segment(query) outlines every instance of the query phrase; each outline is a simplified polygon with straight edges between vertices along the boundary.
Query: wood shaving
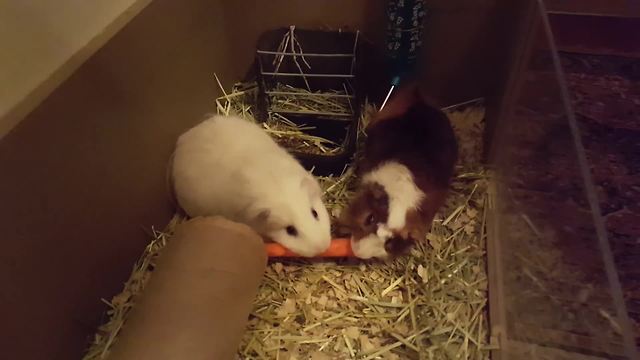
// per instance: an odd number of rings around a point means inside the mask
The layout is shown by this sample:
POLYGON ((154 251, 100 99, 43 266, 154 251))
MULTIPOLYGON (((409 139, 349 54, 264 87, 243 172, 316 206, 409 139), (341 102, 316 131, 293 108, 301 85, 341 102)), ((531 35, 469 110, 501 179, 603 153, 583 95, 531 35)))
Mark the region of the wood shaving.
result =
MULTIPOLYGON (((247 324, 247 330, 238 350, 237 359, 443 359, 447 358, 488 359, 490 350, 488 334, 485 213, 487 209, 489 174, 475 158, 460 163, 449 199, 434 222, 432 232, 408 256, 384 262, 349 259, 334 261, 303 260, 271 261, 267 268, 247 324)), ((172 234, 174 225, 182 219, 176 217, 163 232, 154 232, 154 238, 146 249, 122 292, 109 301, 108 321, 100 327, 84 359, 104 359, 115 341, 128 313, 152 272, 154 259, 172 234)), ((355 178, 350 167, 340 177, 320 178, 330 213, 336 217, 352 193, 355 178)), ((462 112, 448 111, 456 129, 482 127, 484 120, 484 108, 476 107, 462 112)), ((481 141, 474 131, 458 133, 462 149, 478 149, 481 141)), ((252 117, 250 109, 240 104, 219 104, 228 112, 238 108, 244 116, 252 117)), ((362 123, 366 123, 373 112, 370 108, 363 111, 362 123)))

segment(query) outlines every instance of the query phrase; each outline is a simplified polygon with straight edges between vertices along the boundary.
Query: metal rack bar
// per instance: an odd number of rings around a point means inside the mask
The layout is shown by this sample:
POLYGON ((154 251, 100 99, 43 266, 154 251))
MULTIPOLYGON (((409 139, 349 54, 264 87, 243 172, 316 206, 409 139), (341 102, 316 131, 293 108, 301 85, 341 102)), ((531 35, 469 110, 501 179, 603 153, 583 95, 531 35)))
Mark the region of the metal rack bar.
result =
POLYGON ((284 114, 301 114, 316 115, 327 116, 346 117, 350 117, 354 115, 353 113, 344 113, 328 112, 316 111, 294 110, 285 110, 283 109, 281 110, 277 108, 271 108, 270 111, 273 112, 284 114))
POLYGON ((273 91, 264 91, 269 95, 286 95, 299 96, 297 95, 306 96, 326 97, 343 98, 348 98, 352 99, 356 97, 352 95, 337 94, 325 93, 301 93, 295 92, 273 91))
POLYGON ((285 73, 267 72, 263 72, 260 74, 265 75, 279 76, 298 77, 321 77, 328 78, 332 77, 339 78, 354 78, 355 76, 356 75, 346 74, 311 74, 289 73, 285 73))
POLYGON ((350 72, 350 74, 354 74, 355 63, 356 61, 356 56, 355 56, 357 48, 359 33, 359 29, 356 33, 354 42, 353 51, 352 51, 354 56, 352 58, 350 72))
POLYGON ((448 106, 442 108, 441 110, 445 111, 450 110, 455 108, 473 104, 478 104, 484 101, 486 99, 482 97, 481 98, 477 98, 460 103, 455 104, 448 106))
POLYGON ((338 53, 334 54, 326 53, 299 53, 283 52, 273 51, 257 50, 257 54, 268 55, 280 55, 284 56, 313 57, 354 57, 356 53, 347 54, 349 53, 338 53))

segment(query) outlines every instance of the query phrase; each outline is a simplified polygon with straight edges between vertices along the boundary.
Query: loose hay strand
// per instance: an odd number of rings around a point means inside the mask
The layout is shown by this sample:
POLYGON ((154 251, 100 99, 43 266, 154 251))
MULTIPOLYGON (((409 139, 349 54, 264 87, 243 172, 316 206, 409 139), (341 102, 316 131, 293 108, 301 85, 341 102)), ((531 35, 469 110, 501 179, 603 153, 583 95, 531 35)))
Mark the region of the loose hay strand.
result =
MULTIPOLYGON (((322 137, 309 134, 310 129, 314 131, 314 127, 302 124, 296 124, 277 111, 268 111, 267 120, 261 124, 265 131, 274 137, 279 144, 291 150, 309 154, 324 154, 329 155, 336 154, 343 150, 343 145, 322 137)), ((319 112, 343 114, 349 114, 348 103, 342 104, 337 100, 326 99, 323 93, 313 93, 308 90, 279 85, 279 88, 284 89, 290 92, 283 95, 277 95, 271 96, 273 102, 284 109, 294 110, 311 113, 319 112), (305 94, 304 99, 299 100, 296 94, 305 94)), ((219 115, 236 115, 253 122, 258 123, 253 110, 257 104, 258 88, 256 83, 240 83, 235 85, 230 92, 224 90, 217 76, 214 73, 216 81, 224 95, 216 99, 216 110, 219 115)))
MULTIPOLYGON (((491 205, 488 199, 489 175, 474 158, 477 146, 469 143, 481 141, 478 134, 484 115, 482 108, 449 111, 461 144, 461 163, 458 170, 459 176, 454 179, 451 194, 426 240, 417 245, 408 256, 384 263, 376 262, 290 260, 283 262, 271 262, 266 271, 252 310, 245 335, 238 349, 238 359, 402 359, 417 353, 429 358, 451 358, 488 359, 490 349, 487 320, 487 281, 485 253, 485 228, 486 210, 491 205)), ((153 231, 154 238, 142 254, 123 290, 110 301, 109 319, 98 331, 84 359, 104 359, 108 354, 126 320, 128 314, 151 274, 156 257, 173 233, 173 227, 183 219, 176 216, 163 232, 153 231)), ((330 215, 337 217, 353 192, 356 180, 352 167, 347 167, 339 176, 319 178, 330 215)), ((217 105, 229 113, 238 112, 250 120, 254 117, 248 104, 254 95, 252 86, 236 85, 232 91, 217 99, 217 105)), ((367 103, 358 129, 364 128, 375 108, 367 103)), ((362 144, 364 133, 359 130, 358 143, 362 144)), ((271 134, 277 138, 278 133, 268 124, 271 134)), ((284 119, 281 126, 291 126, 284 119)))
POLYGON ((343 83, 344 91, 339 91, 335 90, 322 92, 318 91, 314 92, 306 89, 301 89, 278 83, 274 90, 269 93, 269 99, 272 105, 271 109, 273 112, 316 113, 331 114, 337 116, 342 116, 353 115, 353 110, 351 103, 351 95, 343 83))

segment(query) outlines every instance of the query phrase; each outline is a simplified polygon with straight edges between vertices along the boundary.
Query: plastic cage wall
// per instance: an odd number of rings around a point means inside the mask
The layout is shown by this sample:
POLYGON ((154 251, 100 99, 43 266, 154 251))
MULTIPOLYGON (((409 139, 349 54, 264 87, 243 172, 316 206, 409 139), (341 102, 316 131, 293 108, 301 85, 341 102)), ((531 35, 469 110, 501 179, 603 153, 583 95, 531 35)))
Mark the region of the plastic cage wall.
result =
POLYGON ((542 2, 533 1, 529 22, 530 46, 522 51, 518 69, 512 76, 503 115, 494 144, 492 157, 496 170, 489 248, 490 298, 492 332, 502 348, 493 354, 496 359, 637 359, 636 341, 618 280, 618 274, 603 224, 579 131, 571 108, 569 95, 542 2))

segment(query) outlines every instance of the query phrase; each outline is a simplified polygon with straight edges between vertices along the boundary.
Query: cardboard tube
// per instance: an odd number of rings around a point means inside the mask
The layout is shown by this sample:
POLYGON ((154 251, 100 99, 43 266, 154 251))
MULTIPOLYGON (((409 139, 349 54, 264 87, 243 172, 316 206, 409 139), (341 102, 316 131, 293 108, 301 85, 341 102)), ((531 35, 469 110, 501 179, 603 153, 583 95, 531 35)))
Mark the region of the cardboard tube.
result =
POLYGON ((248 227, 219 218, 197 218, 181 226, 161 254, 154 272, 131 314, 111 352, 109 359, 127 360, 200 359, 233 359, 244 332, 253 301, 266 266, 267 257, 262 239, 248 227))

